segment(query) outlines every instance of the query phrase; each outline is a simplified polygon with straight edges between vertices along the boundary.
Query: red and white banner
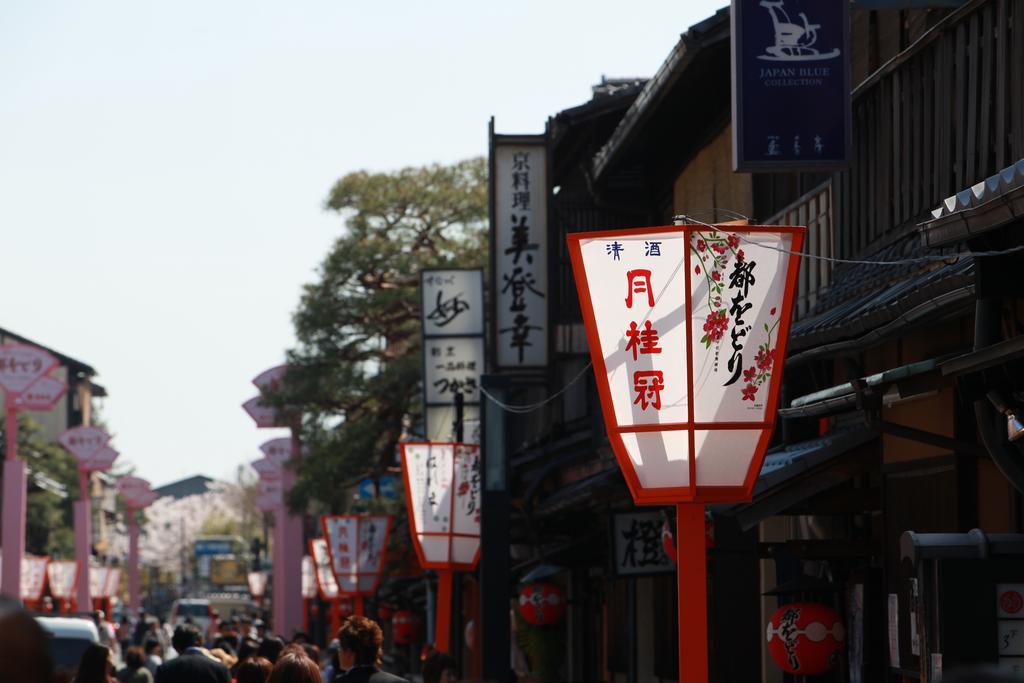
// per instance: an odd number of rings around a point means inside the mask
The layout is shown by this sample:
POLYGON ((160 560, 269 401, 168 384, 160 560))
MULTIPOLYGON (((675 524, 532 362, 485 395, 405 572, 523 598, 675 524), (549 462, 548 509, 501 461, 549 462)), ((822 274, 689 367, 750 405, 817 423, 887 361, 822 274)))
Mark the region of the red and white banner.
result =
POLYGON ((567 238, 609 439, 637 504, 661 504, 708 501, 725 502, 749 499, 773 430, 804 228, 688 225, 644 229, 570 234, 567 238))
POLYGON ((335 515, 320 517, 327 542, 331 565, 340 595, 371 595, 376 592, 382 573, 391 524, 391 515, 335 515))
POLYGON ((6 393, 6 400, 10 402, 13 398, 22 393, 41 377, 45 375, 59 364, 58 360, 48 352, 38 347, 26 344, 18 344, 14 343, 0 346, 0 385, 6 393))
POLYGON ((339 594, 339 587, 331 567, 330 555, 326 539, 322 538, 309 539, 310 552, 316 571, 317 584, 321 598, 328 601, 336 599, 339 594))
POLYGON ((56 599, 67 600, 73 597, 78 575, 78 567, 76 561, 50 561, 47 567, 47 577, 51 595, 56 599))
POLYGON ((20 596, 22 600, 31 601, 40 599, 45 589, 49 557, 43 556, 24 555, 21 560, 20 596))
POLYGON ((110 567, 108 570, 102 594, 103 598, 112 598, 117 597, 120 591, 121 569, 116 567, 110 567))
POLYGON ((248 572, 247 578, 249 589, 252 596, 255 600, 261 599, 265 593, 268 580, 268 576, 267 572, 262 571, 248 572))
POLYGON ((90 588, 90 593, 93 599, 102 599, 108 597, 105 593, 111 568, 106 566, 98 565, 92 565, 89 572, 90 588))
POLYGON ((481 487, 480 468, 480 447, 476 445, 448 443, 410 443, 402 443, 403 472, 405 479, 406 500, 414 546, 422 568, 472 570, 479 560, 481 487))
POLYGON ((20 410, 49 411, 54 407, 67 391, 67 384, 60 379, 47 375, 43 375, 36 380, 24 391, 13 399, 14 406, 20 410))

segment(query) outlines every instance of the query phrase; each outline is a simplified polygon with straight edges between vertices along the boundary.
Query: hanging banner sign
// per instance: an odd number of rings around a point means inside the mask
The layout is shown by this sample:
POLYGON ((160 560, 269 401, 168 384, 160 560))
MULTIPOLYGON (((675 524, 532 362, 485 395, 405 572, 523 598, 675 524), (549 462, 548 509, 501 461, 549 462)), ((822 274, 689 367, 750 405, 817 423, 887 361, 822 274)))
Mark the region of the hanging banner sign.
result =
POLYGON ((111 437, 103 430, 95 427, 81 426, 67 430, 60 435, 57 440, 60 444, 80 461, 86 460, 94 453, 107 444, 111 437))
POLYGON ((466 404, 480 404, 479 378, 484 369, 484 337, 474 337, 452 338, 432 338, 423 340, 424 366, 424 383, 426 406, 436 405, 447 406, 453 405, 455 394, 461 393, 466 404))
POLYGON ((262 397, 254 397, 242 404, 243 410, 253 419, 256 424, 257 428, 268 428, 285 427, 290 426, 279 415, 277 411, 272 407, 265 405, 262 397))
POLYGON ((6 393, 6 399, 9 403, 13 398, 22 393, 41 377, 48 373, 59 364, 58 360, 45 350, 35 346, 24 344, 6 344, 0 347, 0 385, 6 393))
POLYGON ((495 135, 492 128, 490 142, 491 248, 493 304, 495 308, 495 360, 498 367, 508 369, 543 368, 548 362, 548 191, 546 136, 515 136, 495 135))
POLYGON ((309 540, 310 552, 316 571, 317 584, 321 598, 328 601, 336 599, 339 594, 339 587, 331 567, 331 563, 327 540, 323 538, 317 538, 309 540))
POLYGON ((454 569, 472 571, 479 560, 480 534, 480 449, 477 445, 445 443, 410 443, 402 443, 403 472, 405 479, 405 490, 413 543, 422 567, 426 569, 454 569))
POLYGON ((104 590, 105 596, 109 598, 117 597, 120 591, 121 569, 114 567, 115 568, 110 568, 104 590))
POLYGON ((48 375, 44 375, 31 384, 27 389, 13 399, 14 406, 21 410, 48 411, 54 407, 67 391, 67 385, 64 381, 48 375))
POLYGON ((672 226, 639 230, 571 234, 567 237, 608 436, 636 504, 665 504, 689 501, 748 501, 774 426, 797 273, 805 228, 672 226))
POLYGON ((45 590, 47 575, 47 567, 49 563, 49 557, 27 555, 22 558, 21 569, 21 599, 27 601, 37 601, 41 598, 45 590))
POLYGON ((268 576, 267 572, 261 571, 256 571, 247 573, 247 579, 250 593, 255 600, 260 600, 265 593, 268 582, 268 576))
POLYGON ((301 591, 303 599, 314 599, 317 595, 317 587, 314 572, 314 564, 312 558, 308 555, 304 555, 302 559, 301 570, 301 591))
POLYGON ((47 566, 47 577, 51 593, 54 598, 63 600, 72 599, 78 577, 78 567, 76 561, 51 561, 47 566))
POLYGON ((732 0, 733 130, 733 166, 736 171, 784 171, 841 168, 848 166, 851 135, 849 0, 732 0))
POLYGON ((378 587, 383 567, 391 524, 391 515, 335 515, 320 517, 328 547, 331 565, 341 596, 374 594, 378 587))
POLYGON ((665 552, 663 538, 664 516, 658 512, 614 513, 612 526, 613 540, 613 568, 616 576, 632 576, 659 573, 675 573, 675 565, 665 552))

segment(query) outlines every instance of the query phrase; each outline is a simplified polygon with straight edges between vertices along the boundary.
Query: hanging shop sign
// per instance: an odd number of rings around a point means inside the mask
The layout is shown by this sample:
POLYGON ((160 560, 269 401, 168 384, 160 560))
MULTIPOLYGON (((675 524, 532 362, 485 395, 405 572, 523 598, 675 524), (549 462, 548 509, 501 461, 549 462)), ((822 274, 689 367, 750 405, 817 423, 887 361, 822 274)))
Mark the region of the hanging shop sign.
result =
POLYGON ((268 574, 264 571, 254 571, 247 574, 247 580, 250 593, 254 600, 260 600, 265 593, 268 582, 268 574))
POLYGON ((495 364, 502 369, 542 368, 548 364, 548 179, 546 135, 524 136, 495 135, 492 124, 490 141, 491 251, 492 278, 495 364))
POLYGON ((13 398, 14 405, 20 410, 47 411, 52 409, 64 395, 67 390, 67 383, 60 379, 49 375, 42 375, 20 394, 13 398))
POLYGON ((50 561, 47 567, 47 578, 51 594, 55 599, 67 600, 72 599, 78 577, 78 563, 74 561, 50 561))
POLYGON ((421 312, 424 424, 427 437, 440 440, 452 438, 455 419, 456 396, 461 394, 463 405, 463 422, 479 418, 480 378, 485 369, 483 269, 426 269, 421 272, 421 312))
POLYGON ((447 443, 410 443, 402 443, 403 472, 405 479, 405 492, 413 543, 421 566, 425 569, 456 570, 473 571, 479 559, 480 539, 480 498, 481 492, 480 447, 476 445, 447 443))
POLYGON ((310 554, 313 559, 318 587, 321 598, 328 601, 337 599, 339 592, 338 584, 333 574, 327 540, 323 538, 309 539, 310 554))
POLYGON ((848 166, 851 144, 849 1, 843 0, 732 0, 733 164, 736 171, 785 171, 839 168, 848 166))
POLYGON ((612 546, 614 554, 613 567, 615 574, 619 576, 632 576, 675 572, 675 564, 667 553, 663 533, 665 518, 660 512, 614 513, 611 528, 614 536, 612 546))
POLYGON ((703 683, 708 681, 705 504, 749 501, 774 427, 800 254, 806 229, 791 227, 678 225, 669 227, 570 234, 567 239, 607 434, 636 504, 676 504, 679 617, 680 682, 703 683))
POLYGON ((381 578, 392 519, 390 515, 332 515, 321 517, 322 526, 327 543, 331 566, 338 586, 339 596, 375 594, 381 578))

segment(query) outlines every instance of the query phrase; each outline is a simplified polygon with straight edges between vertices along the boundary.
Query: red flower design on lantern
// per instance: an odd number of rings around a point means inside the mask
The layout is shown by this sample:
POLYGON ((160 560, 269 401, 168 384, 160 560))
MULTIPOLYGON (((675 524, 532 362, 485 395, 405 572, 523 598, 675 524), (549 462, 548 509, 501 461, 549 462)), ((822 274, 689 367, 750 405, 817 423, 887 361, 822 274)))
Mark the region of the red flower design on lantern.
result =
POLYGON ((748 383, 742 390, 742 400, 748 400, 754 402, 758 388, 758 387, 751 383, 748 383))
POLYGON ((739 246, 740 241, 737 235, 727 235, 727 242, 730 248, 735 249, 739 246))
POLYGON ((728 327, 728 318, 725 309, 720 309, 709 314, 707 317, 703 327, 705 334, 701 341, 708 347, 712 343, 719 341, 724 335, 728 327))

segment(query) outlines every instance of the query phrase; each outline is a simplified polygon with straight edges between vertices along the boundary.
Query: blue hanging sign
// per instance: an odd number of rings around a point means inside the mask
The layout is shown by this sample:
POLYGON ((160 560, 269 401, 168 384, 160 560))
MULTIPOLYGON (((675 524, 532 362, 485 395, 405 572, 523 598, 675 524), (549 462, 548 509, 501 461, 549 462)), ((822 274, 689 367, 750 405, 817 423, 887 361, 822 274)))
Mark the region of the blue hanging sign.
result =
POLYGON ((736 171, 789 171, 843 168, 848 165, 851 142, 849 0, 732 0, 733 134, 733 164, 736 171))

